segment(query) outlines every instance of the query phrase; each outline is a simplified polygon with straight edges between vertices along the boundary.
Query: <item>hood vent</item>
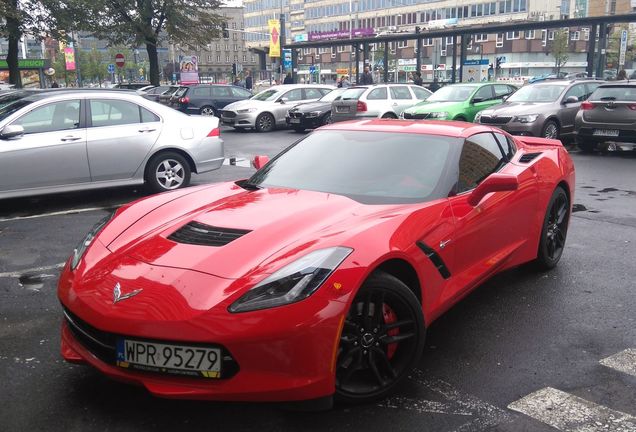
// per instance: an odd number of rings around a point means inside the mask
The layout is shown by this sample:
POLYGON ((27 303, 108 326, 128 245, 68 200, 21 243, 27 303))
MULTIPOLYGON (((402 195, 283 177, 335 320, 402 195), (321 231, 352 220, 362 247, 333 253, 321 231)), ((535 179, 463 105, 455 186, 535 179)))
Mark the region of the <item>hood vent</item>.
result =
POLYGON ((180 243, 207 246, 214 246, 216 247, 223 246, 237 239, 250 232, 250 230, 246 230, 214 227, 194 221, 192 221, 171 234, 167 239, 180 243))
POLYGON ((528 153, 524 154, 519 158, 519 162, 522 163, 528 163, 530 162, 542 154, 541 152, 537 152, 533 153, 528 153))

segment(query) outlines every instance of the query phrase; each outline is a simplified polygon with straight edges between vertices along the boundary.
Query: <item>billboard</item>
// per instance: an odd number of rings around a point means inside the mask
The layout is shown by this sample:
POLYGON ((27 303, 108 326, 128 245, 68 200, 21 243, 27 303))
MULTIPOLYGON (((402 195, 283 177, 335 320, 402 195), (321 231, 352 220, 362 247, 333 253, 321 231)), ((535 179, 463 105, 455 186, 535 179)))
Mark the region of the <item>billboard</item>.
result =
POLYGON ((67 71, 74 71, 76 68, 74 49, 74 48, 70 47, 66 47, 63 51, 64 51, 65 61, 65 67, 67 71))
POLYGON ((269 19, 268 22, 270 38, 269 51, 269 58, 277 57, 281 57, 281 53, 280 46, 281 48, 280 37, 280 21, 277 19, 269 19))
POLYGON ((179 56, 180 72, 180 76, 181 84, 195 84, 199 82, 198 71, 198 56, 187 56, 181 55, 179 56))

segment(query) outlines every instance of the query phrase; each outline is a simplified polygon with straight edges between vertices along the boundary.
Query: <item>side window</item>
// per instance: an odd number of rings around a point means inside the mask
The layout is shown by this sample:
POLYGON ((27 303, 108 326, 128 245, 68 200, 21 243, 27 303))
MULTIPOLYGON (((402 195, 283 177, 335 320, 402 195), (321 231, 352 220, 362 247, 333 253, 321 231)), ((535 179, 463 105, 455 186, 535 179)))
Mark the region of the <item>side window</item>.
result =
POLYGON ((589 83, 586 83, 586 92, 585 99, 588 99, 589 97, 596 89, 601 83, 593 82, 589 83))
POLYGON ((209 98, 211 96, 210 91, 211 89, 208 87, 196 87, 198 88, 193 88, 191 92, 191 97, 205 98, 209 98))
POLYGON ((305 91, 305 95, 304 99, 318 99, 322 97, 322 93, 320 93, 319 89, 313 88, 306 88, 305 91))
POLYGON ((298 101, 302 100, 302 89, 298 88, 299 89, 294 89, 289 91, 282 96, 283 100, 290 101, 298 101))
POLYGON ((392 86, 390 87, 391 97, 392 99, 401 100, 408 100, 412 99, 412 97, 407 86, 392 86))
POLYGON ((516 147, 514 143, 511 138, 507 137, 501 133, 495 132, 494 135, 503 150, 510 161, 516 152, 516 147))
POLYGON ((582 101, 586 99, 586 95, 585 84, 577 84, 570 88, 566 93, 563 99, 565 101, 568 97, 572 96, 576 96, 578 99, 578 101, 582 101))
POLYGON ((511 85, 507 86, 509 87, 509 93, 511 94, 515 93, 518 89, 517 87, 511 85))
POLYGON ((141 122, 144 123, 155 122, 159 122, 160 118, 156 115, 150 111, 142 107, 140 107, 141 113, 141 122))
POLYGON ((233 97, 242 98, 247 98, 251 97, 251 93, 246 90, 237 87, 233 87, 229 90, 231 90, 233 97))
POLYGON ((211 87, 211 91, 212 97, 219 98, 226 98, 231 97, 231 92, 229 88, 227 87, 211 87))
POLYGON ((426 100, 430 95, 431 94, 424 89, 418 86, 412 86, 411 89, 414 92, 416 99, 421 100, 426 100))
POLYGON ((493 98, 492 89, 493 86, 489 85, 487 85, 482 87, 477 91, 473 97, 473 99, 481 99, 481 101, 491 100, 493 98))
POLYGON ((320 88, 322 89, 318 89, 322 96, 323 96, 331 92, 333 90, 326 88, 320 88))
POLYGON ((473 189, 490 174, 499 170, 506 160, 499 147, 494 137, 491 133, 481 133, 472 136, 466 139, 463 145, 459 163, 459 175, 457 192, 459 193, 473 189))
POLYGON ((512 93, 509 86, 500 84, 495 84, 497 85, 494 85, 495 98, 498 99, 511 93, 512 93))
POLYGON ((91 118, 93 127, 100 127, 118 125, 132 124, 140 122, 140 111, 138 106, 130 102, 117 100, 91 100, 90 103, 91 118))
POLYGON ((386 100, 387 98, 387 91, 386 87, 381 87, 371 90, 371 92, 367 95, 366 99, 369 100, 386 100))
POLYGON ((12 124, 16 125, 20 125, 24 128, 25 134, 39 133, 59 131, 79 128, 80 119, 80 100, 71 100, 48 104, 35 109, 15 120, 12 124))

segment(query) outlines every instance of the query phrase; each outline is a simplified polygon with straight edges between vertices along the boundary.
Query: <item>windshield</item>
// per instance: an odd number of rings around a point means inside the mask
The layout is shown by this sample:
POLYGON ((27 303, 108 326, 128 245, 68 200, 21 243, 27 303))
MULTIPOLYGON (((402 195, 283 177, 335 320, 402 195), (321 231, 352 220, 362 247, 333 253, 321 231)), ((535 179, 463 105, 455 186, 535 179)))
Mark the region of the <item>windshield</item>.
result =
POLYGON ((252 100, 265 101, 269 101, 276 100, 282 92, 280 89, 267 89, 257 94, 250 98, 252 100))
POLYGON ((359 98, 365 90, 368 90, 365 88, 352 88, 344 91, 342 95, 341 100, 355 100, 359 99, 359 98))
POLYGON ((427 102, 453 102, 466 101, 471 95, 475 91, 476 87, 472 86, 450 85, 441 88, 431 95, 427 100, 427 102))
POLYGON ((390 204, 428 201, 448 196, 454 182, 446 173, 451 147, 459 138, 423 134, 359 131, 324 130, 312 133, 274 158, 268 165, 254 174, 248 184, 263 187, 278 187, 325 192, 346 196, 367 204, 390 204))
POLYGON ((625 101, 632 102, 636 101, 636 87, 632 86, 613 86, 609 87, 598 87, 592 94, 588 100, 601 101, 625 101))
POLYGON ((523 87, 508 98, 508 102, 552 102, 556 100, 565 89, 567 85, 546 85, 536 84, 523 87))
POLYGON ((35 101, 24 98, 20 98, 22 99, 15 100, 8 104, 0 103, 0 121, 1 121, 8 117, 20 109, 34 102, 35 101))
POLYGON ((324 102, 330 102, 341 96, 347 90, 345 89, 339 88, 341 89, 337 89, 333 90, 319 99, 319 101, 324 102))

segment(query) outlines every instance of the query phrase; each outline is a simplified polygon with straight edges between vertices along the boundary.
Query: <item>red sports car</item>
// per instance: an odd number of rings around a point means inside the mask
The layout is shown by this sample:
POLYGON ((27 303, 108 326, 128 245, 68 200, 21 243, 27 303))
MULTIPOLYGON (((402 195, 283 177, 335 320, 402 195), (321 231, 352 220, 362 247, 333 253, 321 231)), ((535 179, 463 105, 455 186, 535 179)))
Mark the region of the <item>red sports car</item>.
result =
POLYGON ((326 408, 335 398, 347 402, 368 402, 389 394, 419 361, 427 326, 486 279, 503 270, 532 261, 543 269, 556 266, 564 249, 574 189, 574 165, 560 141, 528 137, 514 137, 491 127, 457 122, 418 122, 398 120, 371 120, 330 125, 308 135, 262 166, 266 157, 255 157, 256 173, 247 180, 189 188, 146 198, 118 209, 114 215, 98 223, 76 248, 59 280, 59 298, 63 306, 62 355, 67 361, 88 363, 112 378, 142 385, 155 395, 179 398, 255 401, 309 401, 326 408))

